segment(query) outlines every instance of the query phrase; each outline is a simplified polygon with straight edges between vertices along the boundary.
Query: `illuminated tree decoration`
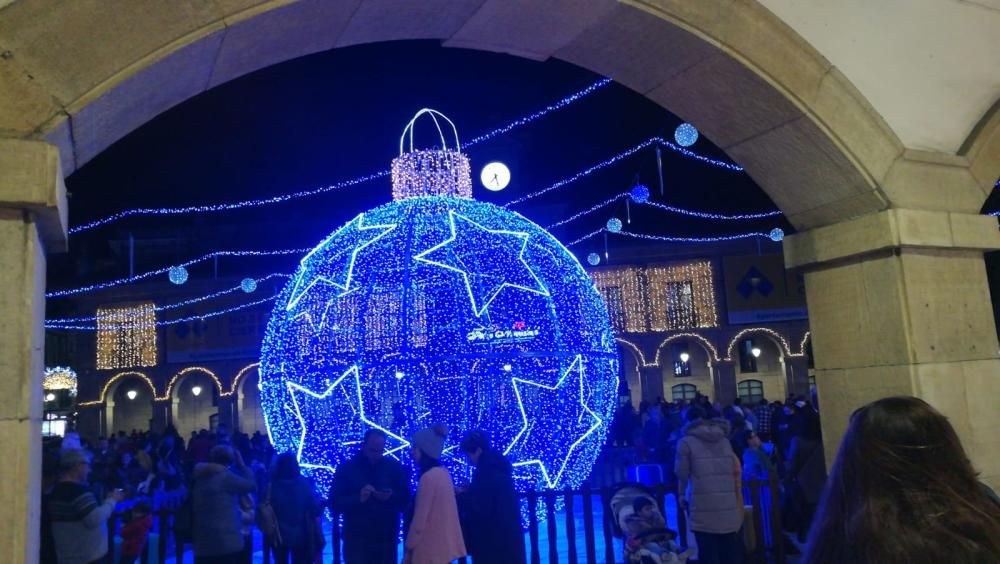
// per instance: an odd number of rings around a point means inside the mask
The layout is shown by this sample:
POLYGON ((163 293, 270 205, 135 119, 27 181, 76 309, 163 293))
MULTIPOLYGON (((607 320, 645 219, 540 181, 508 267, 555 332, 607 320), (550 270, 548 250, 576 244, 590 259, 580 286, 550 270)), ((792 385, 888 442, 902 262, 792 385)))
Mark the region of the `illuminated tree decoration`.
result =
POLYGON ((174 266, 169 269, 168 274, 169 279, 173 284, 180 285, 184 284, 188 279, 188 270, 183 266, 174 266))
POLYGON ((74 393, 77 388, 77 374, 72 368, 64 367, 51 367, 45 369, 42 387, 46 391, 67 389, 74 393))
POLYGON ((699 134, 697 129, 692 125, 688 123, 683 123, 677 127, 674 134, 674 138, 677 144, 683 147, 690 147, 697 141, 699 134))
POLYGON ((615 404, 618 382, 618 357, 606 307, 590 279, 574 256, 549 233, 517 213, 470 199, 467 158, 444 141, 447 119, 437 113, 421 112, 435 119, 444 149, 403 152, 393 163, 394 201, 355 216, 308 253, 277 300, 263 342, 260 368, 262 408, 276 450, 296 452, 302 466, 326 492, 336 466, 356 454, 364 430, 378 428, 387 434, 387 454, 408 460, 409 439, 415 431, 437 421, 451 428, 443 460, 455 476, 468 478, 472 473, 458 449, 460 436, 469 429, 484 429, 513 462, 520 489, 579 487, 588 476, 605 438, 615 404))
POLYGON ((250 293, 254 292, 257 288, 257 281, 253 278, 244 278, 241 282, 240 286, 242 290, 246 293, 250 293))
POLYGON ((784 231, 780 228, 775 228, 770 231, 769 236, 770 239, 775 242, 779 242, 783 241, 784 237, 784 231))
POLYGON ((588 255, 587 260, 589 264, 593 266, 597 266, 601 261, 600 254, 592 252, 588 255))
POLYGON ((650 191, 648 187, 642 184, 637 184, 630 190, 630 196, 633 202, 640 204, 648 202, 650 195, 650 191))
POLYGON ((623 225, 620 219, 613 217, 607 221, 606 226, 607 230, 612 233, 618 233, 622 230, 623 225))

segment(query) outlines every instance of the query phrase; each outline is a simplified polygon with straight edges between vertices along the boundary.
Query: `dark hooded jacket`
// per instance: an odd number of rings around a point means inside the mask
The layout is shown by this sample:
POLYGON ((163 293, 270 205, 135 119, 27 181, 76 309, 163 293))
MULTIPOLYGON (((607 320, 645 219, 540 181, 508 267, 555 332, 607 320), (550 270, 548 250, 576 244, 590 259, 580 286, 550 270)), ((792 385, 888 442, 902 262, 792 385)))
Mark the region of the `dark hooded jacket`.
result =
POLYGON ((193 537, 194 553, 198 557, 224 555, 240 551, 243 547, 243 541, 239 495, 256 491, 256 483, 248 470, 244 469, 245 475, 240 475, 220 464, 212 463, 197 464, 194 470, 194 482, 192 488, 193 537))
POLYGON ((521 526, 519 501, 514 486, 511 464, 502 454, 494 450, 483 450, 470 485, 458 498, 462 529, 466 546, 475 563, 521 564, 526 561, 523 532, 521 526))
POLYGON ((706 533, 725 534, 737 532, 741 528, 743 520, 743 504, 739 485, 741 477, 740 465, 728 440, 729 426, 727 421, 719 419, 691 421, 683 430, 684 435, 678 443, 675 468, 680 487, 684 489, 690 479, 690 487, 687 491, 690 505, 690 527, 693 531, 706 533))

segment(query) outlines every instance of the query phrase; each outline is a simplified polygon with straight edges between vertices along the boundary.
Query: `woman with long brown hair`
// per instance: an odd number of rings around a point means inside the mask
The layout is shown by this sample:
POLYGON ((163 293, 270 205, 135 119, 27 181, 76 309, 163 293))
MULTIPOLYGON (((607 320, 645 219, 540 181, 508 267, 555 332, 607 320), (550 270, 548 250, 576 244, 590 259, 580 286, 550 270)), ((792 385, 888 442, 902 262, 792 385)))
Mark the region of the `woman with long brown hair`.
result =
POLYGON ((827 482, 803 560, 807 564, 845 564, 920 563, 983 564, 1000 562, 1000 506, 990 497, 988 488, 978 482, 976 474, 953 428, 946 418, 925 402, 914 397, 892 397, 873 402, 854 413, 827 482))

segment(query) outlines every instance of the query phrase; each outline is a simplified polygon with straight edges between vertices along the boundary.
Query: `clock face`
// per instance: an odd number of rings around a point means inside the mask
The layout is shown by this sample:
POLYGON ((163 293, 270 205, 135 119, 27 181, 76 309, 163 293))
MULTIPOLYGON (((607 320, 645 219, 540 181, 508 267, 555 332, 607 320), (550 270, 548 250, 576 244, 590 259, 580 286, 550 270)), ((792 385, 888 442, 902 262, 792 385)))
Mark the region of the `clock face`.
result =
POLYGON ((500 162, 491 162, 483 167, 480 178, 484 187, 492 191, 500 191, 507 187, 510 181, 511 175, 507 166, 500 162))

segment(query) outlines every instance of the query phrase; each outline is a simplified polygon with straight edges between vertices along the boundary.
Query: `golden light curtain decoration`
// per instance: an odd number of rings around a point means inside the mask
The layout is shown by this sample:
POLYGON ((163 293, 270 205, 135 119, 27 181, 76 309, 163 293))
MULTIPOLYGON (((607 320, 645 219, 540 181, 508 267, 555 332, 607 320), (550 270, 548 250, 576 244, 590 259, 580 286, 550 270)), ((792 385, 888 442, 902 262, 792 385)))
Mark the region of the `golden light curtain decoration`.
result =
POLYGON ((718 327, 718 318, 712 262, 705 260, 683 262, 643 267, 613 267, 590 270, 590 275, 605 301, 616 333, 640 333, 718 327))
POLYGON ((73 391, 77 390, 77 374, 73 369, 66 367, 54 367, 45 369, 43 383, 43 389, 47 391, 52 390, 60 390, 67 389, 73 391))
POLYGON ((155 306, 151 301, 128 306, 105 307, 97 309, 97 369, 113 369, 146 366, 155 366, 157 362, 157 343, 155 306))

